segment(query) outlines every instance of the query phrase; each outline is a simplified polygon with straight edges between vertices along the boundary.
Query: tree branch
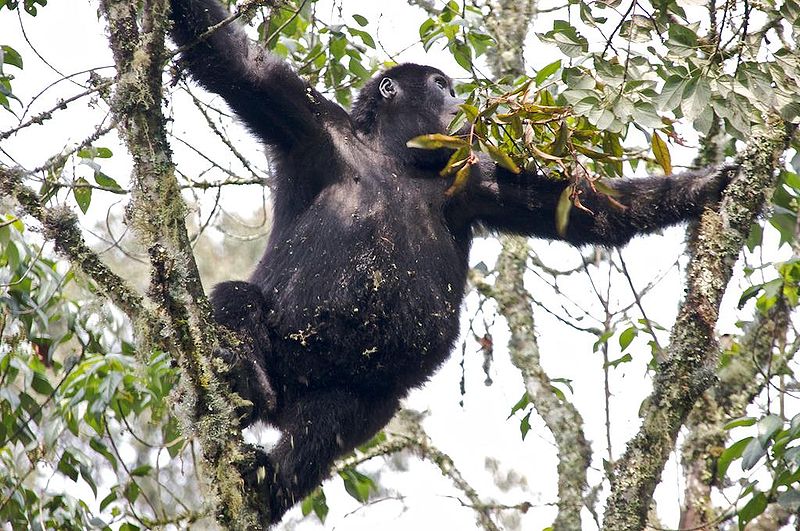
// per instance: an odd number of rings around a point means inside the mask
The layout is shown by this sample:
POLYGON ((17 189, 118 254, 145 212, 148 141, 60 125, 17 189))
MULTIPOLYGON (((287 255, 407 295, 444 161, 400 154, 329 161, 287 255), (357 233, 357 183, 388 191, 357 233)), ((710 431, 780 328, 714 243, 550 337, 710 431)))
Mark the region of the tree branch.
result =
POLYGON ((573 404, 559 399, 547 374, 541 366, 538 343, 536 339, 530 295, 525 289, 523 280, 529 248, 525 239, 520 237, 504 237, 502 250, 496 266, 498 273, 494 286, 487 285, 484 280, 474 274, 472 278, 481 293, 496 300, 499 312, 507 321, 511 336, 509 347, 512 362, 521 372, 530 401, 553 435, 558 452, 558 513, 553 525, 554 529, 578 529, 582 528, 580 515, 583 504, 583 494, 587 485, 586 473, 591 461, 591 448, 583 432, 583 419, 573 404))
POLYGON ((152 327, 158 320, 144 307, 142 296, 129 286, 127 282, 110 270, 95 252, 86 245, 75 214, 65 206, 50 208, 43 206, 40 196, 22 183, 24 174, 20 171, 0 166, 0 195, 14 198, 22 208, 24 212, 38 220, 42 225, 44 237, 53 242, 57 251, 90 278, 105 295, 134 321, 144 318, 152 327))
MULTIPOLYGON (((558 455, 558 513, 553 525, 555 529, 580 529, 583 494, 587 486, 586 473, 591 461, 591 449, 584 435, 582 417, 573 404, 559 399, 553 391, 552 383, 541 365, 531 305, 532 299, 523 286, 529 248, 524 238, 506 236, 501 238, 502 248, 497 264, 498 276, 493 287, 483 284, 478 287, 484 294, 495 298, 500 313, 507 321, 511 334, 509 349, 512 362, 521 372, 528 397, 554 437, 558 455)), ((492 0, 489 4, 490 12, 486 19, 487 26, 498 45, 487 53, 489 63, 495 76, 519 76, 524 74, 523 46, 531 21, 536 12, 536 1, 492 0)))
POLYGON ((718 352, 714 331, 721 299, 751 225, 762 211, 774 188, 778 164, 790 138, 790 132, 782 121, 772 118, 764 130, 754 135, 738 159, 741 171, 725 191, 718 209, 705 211, 691 237, 690 246, 691 259, 687 271, 687 296, 681 306, 672 334, 666 360, 659 368, 655 378, 653 391, 643 408, 643 421, 639 432, 629 443, 624 456, 617 462, 611 484, 612 491, 605 514, 604 529, 616 531, 641 530, 644 526, 653 493, 666 461, 674 447, 677 434, 699 396, 713 384, 718 352))
POLYGON ((182 387, 176 394, 175 409, 183 424, 183 432, 195 434, 203 451, 203 465, 210 476, 205 486, 210 499, 218 499, 217 518, 222 526, 240 529, 260 529, 269 521, 269 505, 260 498, 258 489, 241 489, 253 467, 253 453, 243 441, 235 407, 240 401, 215 375, 210 365, 218 334, 198 273, 184 221, 186 209, 174 171, 162 113, 162 72, 168 56, 165 46, 165 32, 168 25, 169 0, 145 0, 140 19, 137 19, 136 2, 129 0, 101 0, 101 10, 108 22, 110 42, 117 70, 117 84, 112 103, 112 112, 118 121, 120 134, 134 160, 128 221, 137 232, 150 257, 152 273, 148 294, 160 312, 173 346, 170 351, 183 371, 182 387))

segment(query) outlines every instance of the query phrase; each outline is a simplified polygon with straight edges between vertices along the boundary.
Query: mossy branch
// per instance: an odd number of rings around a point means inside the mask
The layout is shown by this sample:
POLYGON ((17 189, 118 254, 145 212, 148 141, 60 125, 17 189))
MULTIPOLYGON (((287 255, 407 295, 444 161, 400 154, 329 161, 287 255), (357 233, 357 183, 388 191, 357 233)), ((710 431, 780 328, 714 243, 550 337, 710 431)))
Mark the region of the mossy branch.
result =
MULTIPOLYGON (((509 350, 512 362, 522 375, 526 391, 533 405, 554 437, 558 454, 558 512, 552 527, 557 530, 581 529, 581 510, 584 504, 583 496, 587 486, 587 470, 591 461, 591 449, 583 431, 583 420, 575 405, 559 399, 553 391, 551 381, 541 364, 532 311, 530 294, 525 290, 523 277, 527 264, 529 246, 524 238, 507 236, 501 238, 502 248, 496 267, 498 274, 494 286, 490 286, 477 275, 472 278, 482 293, 495 299, 500 314, 506 319, 511 335, 509 350)), ((524 42, 536 10, 536 1, 493 0, 489 3, 490 13, 486 18, 487 27, 497 43, 487 54, 492 73, 497 77, 524 75, 524 42)))
POLYGON ((174 171, 162 110, 162 72, 169 55, 165 45, 165 36, 169 23, 169 0, 145 0, 141 12, 137 17, 137 2, 132 0, 102 0, 101 11, 108 22, 110 43, 117 70, 117 82, 112 103, 112 112, 119 124, 118 130, 134 160, 128 221, 148 251, 152 268, 151 280, 148 294, 166 325, 164 335, 170 337, 170 351, 182 370, 182 387, 175 394, 174 409, 182 423, 184 432, 194 434, 202 449, 208 498, 217 502, 217 519, 224 527, 239 529, 261 529, 269 520, 269 507, 255 492, 244 492, 243 486, 253 467, 253 452, 242 440, 239 422, 235 409, 237 398, 216 376, 210 364, 218 335, 197 269, 184 221, 186 209, 174 171))
POLYGON ((558 512, 552 528, 560 530, 581 529, 581 510, 584 504, 583 494, 587 486, 587 471, 591 461, 591 449, 583 431, 583 420, 575 405, 558 399, 548 374, 542 369, 531 306, 531 295, 525 290, 524 281, 529 247, 525 238, 517 237, 503 237, 502 241, 503 247, 496 266, 497 277, 493 287, 477 274, 471 275, 471 280, 483 295, 494 299, 497 303, 499 312, 507 321, 511 336, 508 346, 512 362, 522 375, 526 391, 537 412, 553 435, 558 453, 558 512))
POLYGON ((748 235, 752 224, 760 214, 771 195, 776 182, 776 169, 792 135, 780 119, 771 119, 764 130, 755 134, 739 157, 740 171, 725 191, 719 208, 705 210, 691 237, 690 246, 691 259, 687 271, 687 294, 674 325, 666 360, 659 367, 655 378, 653 391, 643 407, 643 421, 639 432, 628 444, 626 452, 616 465, 604 521, 604 529, 616 531, 637 531, 644 528, 653 493, 667 459, 674 448, 677 434, 699 396, 715 382, 714 376, 719 354, 714 332, 721 300, 744 242, 748 235))
MULTIPOLYGON (((711 525, 725 516, 714 507, 711 497, 712 487, 720 485, 724 478, 718 478, 716 470, 719 453, 728 440, 730 432, 723 427, 731 419, 746 415, 748 408, 769 383, 770 376, 785 369, 786 365, 796 353, 795 349, 785 349, 786 337, 789 330, 791 309, 782 295, 775 302, 766 312, 756 308, 754 317, 744 330, 744 335, 738 339, 741 355, 732 356, 725 365, 718 370, 718 383, 703 394, 688 417, 686 424, 688 430, 682 448, 682 466, 687 479, 679 524, 680 528, 691 528, 711 525), (776 346, 780 353, 774 354, 776 346)), ((795 246, 792 259, 800 259, 800 248, 795 246)), ((800 236, 800 224, 795 229, 795 242, 800 236)))
POLYGON ((24 173, 18 170, 0 166, 0 195, 13 198, 22 207, 23 211, 41 223, 44 237, 53 242, 57 252, 91 279, 100 290, 105 295, 134 321, 143 319, 156 328, 156 318, 144 307, 143 298, 126 281, 114 273, 85 242, 75 213, 65 206, 53 207, 45 207, 38 193, 23 184, 24 173))

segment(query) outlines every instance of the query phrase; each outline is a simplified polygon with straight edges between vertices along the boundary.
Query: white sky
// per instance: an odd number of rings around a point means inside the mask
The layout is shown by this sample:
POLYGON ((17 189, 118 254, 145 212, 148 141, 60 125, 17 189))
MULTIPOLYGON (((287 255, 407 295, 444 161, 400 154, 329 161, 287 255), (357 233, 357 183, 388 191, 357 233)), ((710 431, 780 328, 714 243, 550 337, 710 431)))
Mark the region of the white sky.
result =
MULTIPOLYGON (((510 505, 529 500, 535 507, 522 517, 522 529, 540 529, 550 524, 556 509, 545 505, 555 501, 555 451, 550 434, 538 419, 532 418, 533 429, 524 442, 520 440, 518 419, 505 419, 524 389, 504 350, 507 336, 500 322, 493 328, 496 350, 492 373, 495 384, 487 388, 483 383, 482 358, 470 343, 466 361, 467 390, 463 408, 459 406, 460 348, 424 389, 412 393, 405 406, 430 412, 424 425, 436 445, 454 459, 457 467, 486 500, 491 498, 510 505), (513 470, 527 477, 528 490, 504 493, 495 487, 483 461, 488 457, 499 460, 504 471, 513 470)), ((405 497, 403 502, 388 500, 363 509, 345 493, 338 479, 325 484, 331 510, 327 525, 330 529, 400 531, 411 529, 474 529, 474 515, 454 498, 461 495, 430 463, 408 460, 408 472, 387 472, 381 459, 363 468, 381 474, 381 483, 405 497)), ((536 307, 535 312, 544 366, 552 378, 572 378, 575 394, 570 397, 584 416, 586 432, 598 460, 605 456, 602 367, 601 355, 592 353, 593 336, 576 333, 536 307)), ((35 19, 22 17, 29 41, 38 52, 64 75, 112 63, 102 22, 97 20, 97 2, 50 2, 35 19)), ((666 278, 643 299, 648 316, 669 328, 683 290, 681 272, 669 267, 682 253, 683 228, 673 228, 661 235, 637 239, 623 251, 637 287, 642 288, 663 270, 668 270, 666 278)), ((0 144, 19 164, 32 169, 66 145, 84 139, 107 113, 102 102, 92 108, 81 102, 57 113, 56 118, 44 126, 34 126, 0 144)), ((635 361, 611 372, 612 386, 613 450, 618 457, 626 441, 638 427, 637 408, 650 389, 644 366, 649 358, 646 340, 639 337, 632 346, 635 361)), ((403 2, 360 2, 346 2, 373 22, 378 21, 379 38, 389 50, 400 50, 415 39, 422 19, 421 11, 406 7, 403 2)), ((10 44, 22 54, 26 65, 14 82, 14 90, 25 103, 46 86, 62 77, 39 60, 25 42, 14 16, 3 10, 0 14, 0 44, 10 44)), ((184 94, 167 110, 174 119, 174 132, 222 158, 226 149, 214 139, 184 94)), ((657 501, 665 525, 677 525, 678 493, 682 491, 676 472, 678 465, 675 457, 667 465, 657 501)), ((103 163, 104 171, 124 185, 131 162, 113 133, 96 144, 112 148, 115 157, 103 163)), ((551 266, 567 269, 579 264, 577 251, 564 245, 537 242, 535 247, 551 266)), ((404 53, 401 60, 433 64, 457 77, 463 73, 444 53, 424 53, 418 46, 404 53)), ((53 106, 57 98, 69 97, 83 89, 64 80, 44 94, 33 107, 33 114, 53 106)), ((264 167, 261 149, 241 128, 230 128, 239 148, 259 166, 264 167)), ((251 190, 225 193, 230 209, 258 208, 258 194, 251 190)), ((533 67, 542 67, 559 56, 556 50, 536 42, 527 55, 533 67)), ((558 300, 542 282, 531 275, 528 282, 533 296, 550 307, 558 308, 558 300)), ((591 301, 590 285, 580 273, 564 289, 574 300, 591 301)), ((493 240, 476 242, 472 262, 493 262, 499 245, 493 240)), ((173 146, 179 166, 188 173, 202 167, 195 155, 176 142, 173 146)), ((119 197, 96 193, 87 221, 87 227, 119 197)), ((732 313, 735 301, 725 300, 720 330, 731 333, 735 320, 750 313, 732 313)), ((617 279, 613 290, 624 303, 632 301, 629 288, 617 279)), ((0 111, 0 132, 17 125, 9 113, 0 111)), ((589 480, 593 486, 601 479, 601 461, 595 460, 589 480)), ((318 529, 313 518, 298 525, 297 529, 318 529)), ((475 297, 468 299, 466 316, 475 311, 475 297)), ((595 528, 586 510, 585 529, 595 528)), ((668 336, 661 334, 659 341, 665 345, 668 336)), ((242 171, 234 162, 230 164, 233 171, 242 171)), ((74 78, 84 84, 86 74, 74 78)), ((619 357, 612 347, 611 360, 619 357)), ((590 306, 601 316, 596 303, 590 306)), ((11 162, 0 153, 3 163, 11 162)))

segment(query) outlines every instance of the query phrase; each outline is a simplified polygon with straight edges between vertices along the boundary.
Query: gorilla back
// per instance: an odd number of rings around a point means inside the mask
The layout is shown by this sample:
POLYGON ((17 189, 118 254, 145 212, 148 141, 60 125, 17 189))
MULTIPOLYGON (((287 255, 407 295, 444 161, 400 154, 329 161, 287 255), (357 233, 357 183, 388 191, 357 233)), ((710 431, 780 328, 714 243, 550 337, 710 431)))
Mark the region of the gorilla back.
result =
POLYGON ((259 463, 267 470, 266 481, 250 488, 267 488, 273 522, 322 481, 334 459, 368 439, 386 424, 409 389, 424 382, 446 357, 458 333, 458 312, 464 293, 473 226, 480 224, 493 230, 569 241, 576 244, 622 245, 631 238, 699 215, 706 204, 715 200, 729 178, 727 170, 613 181, 614 201, 588 187, 579 192, 584 209, 572 209, 566 234, 559 234, 555 225, 556 204, 568 183, 527 172, 515 175, 483 158, 472 168, 468 186, 452 197, 444 193, 450 183, 437 175, 450 153, 407 148, 407 141, 420 134, 444 132, 458 104, 449 78, 435 68, 410 64, 395 66, 366 83, 350 113, 325 98, 276 57, 248 42, 240 27, 225 25, 201 39, 206 30, 228 16, 216 0, 172 0, 175 42, 186 47, 181 60, 197 82, 222 96, 250 130, 268 146, 275 170, 273 229, 266 251, 248 283, 226 282, 216 287, 211 297, 218 321, 249 336, 252 347, 234 355, 222 348, 219 352, 233 366, 230 381, 234 389, 256 405, 253 415, 281 429, 281 440, 259 463))

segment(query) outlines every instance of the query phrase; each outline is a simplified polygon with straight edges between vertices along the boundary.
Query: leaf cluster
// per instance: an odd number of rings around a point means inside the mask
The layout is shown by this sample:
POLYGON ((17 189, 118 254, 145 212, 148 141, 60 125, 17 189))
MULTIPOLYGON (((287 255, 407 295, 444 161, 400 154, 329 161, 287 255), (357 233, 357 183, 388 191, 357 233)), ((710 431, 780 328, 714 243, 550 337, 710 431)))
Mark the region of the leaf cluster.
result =
POLYGON ((785 509, 793 513, 800 509, 800 441, 800 414, 785 422, 778 416, 770 414, 760 418, 744 417, 730 421, 725 426, 726 430, 745 427, 755 426, 757 431, 755 435, 742 438, 731 444, 717 458, 717 477, 724 478, 731 464, 740 460, 741 469, 746 472, 751 471, 758 465, 766 462, 771 472, 771 483, 764 489, 758 480, 752 479, 744 482, 739 500, 747 500, 737 510, 739 530, 743 530, 748 523, 763 513, 771 502, 776 502, 785 509))
POLYGON ((185 450, 187 440, 180 436, 175 419, 168 414, 167 399, 178 377, 166 353, 152 352, 144 365, 134 354, 133 346, 125 339, 130 333, 118 313, 94 297, 92 287, 58 262, 51 259, 23 233, 27 232, 20 219, 5 215, 0 223, 0 518, 16 529, 105 529, 129 526, 155 511, 141 511, 143 487, 158 479, 159 473, 147 457, 151 450, 163 450, 173 459, 185 450), (53 495, 34 487, 39 474, 87 486, 100 505, 90 505, 78 491, 53 495), (139 445, 138 455, 145 458, 131 464, 118 448, 139 445))

